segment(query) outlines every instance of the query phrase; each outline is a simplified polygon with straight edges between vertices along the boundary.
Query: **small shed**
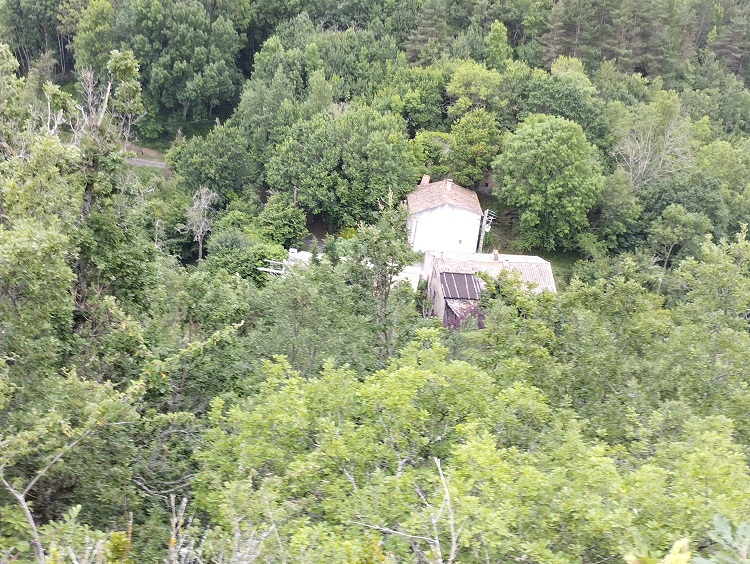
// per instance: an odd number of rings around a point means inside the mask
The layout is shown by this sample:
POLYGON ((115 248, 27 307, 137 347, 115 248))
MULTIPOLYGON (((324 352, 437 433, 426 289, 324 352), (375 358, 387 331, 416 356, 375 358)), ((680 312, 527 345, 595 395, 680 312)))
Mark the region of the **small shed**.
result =
POLYGON ((450 179, 432 182, 429 176, 425 175, 416 190, 407 196, 408 219, 407 224, 409 239, 413 249, 418 252, 435 251, 472 253, 476 251, 482 220, 483 213, 476 193, 457 184, 450 179))
POLYGON ((471 273, 455 272, 438 272, 440 282, 427 289, 433 291, 432 301, 435 315, 443 319, 444 325, 450 327, 459 327, 462 321, 476 310, 482 287, 481 280, 471 273))

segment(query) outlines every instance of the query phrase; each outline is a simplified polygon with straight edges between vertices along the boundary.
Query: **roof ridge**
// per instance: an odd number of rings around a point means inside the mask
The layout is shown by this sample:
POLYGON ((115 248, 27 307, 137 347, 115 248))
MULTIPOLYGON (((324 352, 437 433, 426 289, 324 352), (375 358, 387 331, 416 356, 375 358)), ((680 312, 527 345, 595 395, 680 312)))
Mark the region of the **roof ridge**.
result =
POLYGON ((414 191, 407 196, 407 204, 410 214, 416 213, 448 204, 481 215, 482 209, 477 195, 475 191, 464 187, 456 183, 451 179, 446 179, 418 185, 414 191))

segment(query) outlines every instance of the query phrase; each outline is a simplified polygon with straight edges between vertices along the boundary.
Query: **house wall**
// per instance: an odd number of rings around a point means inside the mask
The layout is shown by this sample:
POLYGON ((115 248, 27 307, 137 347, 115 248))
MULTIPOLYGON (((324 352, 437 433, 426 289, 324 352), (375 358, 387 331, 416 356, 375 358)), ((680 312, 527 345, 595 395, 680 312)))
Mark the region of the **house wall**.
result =
POLYGON ((493 176, 491 172, 489 172, 478 182, 476 184, 474 188, 479 194, 493 195, 495 189, 498 185, 493 176))
POLYGON ((450 205, 444 205, 414 214, 409 217, 408 225, 412 247, 416 252, 437 251, 475 253, 482 216, 450 205))
POLYGON ((428 298, 433 306, 433 312, 435 316, 444 321, 444 318, 446 307, 444 295, 438 270, 433 267, 428 282, 428 289, 427 287, 428 298))
POLYGON ((463 319, 460 319, 450 308, 446 306, 443 321, 443 325, 448 328, 456 329, 460 328, 463 319))

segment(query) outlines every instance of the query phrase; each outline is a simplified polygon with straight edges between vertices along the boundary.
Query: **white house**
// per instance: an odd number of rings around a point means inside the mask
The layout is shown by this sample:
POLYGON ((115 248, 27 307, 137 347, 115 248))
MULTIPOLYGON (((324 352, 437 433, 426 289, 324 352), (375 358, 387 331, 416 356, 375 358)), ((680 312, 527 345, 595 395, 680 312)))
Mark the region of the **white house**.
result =
POLYGON ((409 241, 416 252, 436 251, 472 253, 476 252, 483 214, 476 192, 459 186, 450 179, 430 183, 430 177, 425 175, 416 190, 407 196, 409 241))

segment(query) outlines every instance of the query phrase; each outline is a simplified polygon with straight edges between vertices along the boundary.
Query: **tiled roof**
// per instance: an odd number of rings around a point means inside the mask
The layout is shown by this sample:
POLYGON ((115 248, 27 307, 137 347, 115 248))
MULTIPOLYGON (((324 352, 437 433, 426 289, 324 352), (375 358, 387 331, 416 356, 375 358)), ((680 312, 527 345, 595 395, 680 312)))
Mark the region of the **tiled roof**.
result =
POLYGON ((410 215, 426 210, 448 204, 481 215, 482 211, 476 192, 462 187, 449 179, 445 179, 437 182, 433 182, 419 185, 416 190, 407 196, 407 205, 410 215))
POLYGON ((535 256, 498 254, 440 253, 428 253, 431 257, 433 267, 440 273, 456 273, 475 274, 479 272, 484 272, 494 277, 499 275, 503 271, 509 271, 517 274, 522 282, 531 292, 538 293, 547 290, 556 293, 556 287, 550 263, 542 258, 535 256))

